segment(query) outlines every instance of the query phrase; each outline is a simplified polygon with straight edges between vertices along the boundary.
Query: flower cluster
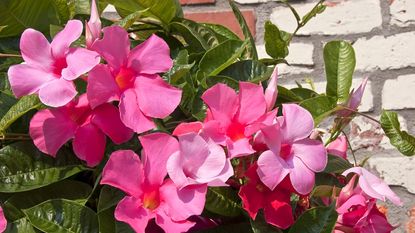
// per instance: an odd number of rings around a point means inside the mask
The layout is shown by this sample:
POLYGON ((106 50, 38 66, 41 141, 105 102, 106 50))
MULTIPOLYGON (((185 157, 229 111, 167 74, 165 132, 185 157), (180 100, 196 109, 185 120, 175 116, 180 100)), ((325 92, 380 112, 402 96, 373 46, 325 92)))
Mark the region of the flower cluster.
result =
MULTIPOLYGON (((132 49, 127 31, 118 25, 102 28, 94 5, 90 20, 86 25, 86 48, 70 46, 81 36, 83 25, 79 20, 70 20, 64 29, 56 35, 51 43, 39 32, 28 28, 22 35, 20 45, 24 63, 10 67, 8 74, 13 93, 18 97, 33 94, 38 95, 41 102, 50 107, 37 112, 30 121, 30 135, 39 150, 54 157, 62 146, 71 139, 74 153, 90 167, 94 167, 102 162, 105 154, 107 137, 115 144, 127 143, 137 132, 142 149, 140 156, 131 150, 120 150, 113 152, 105 162, 100 183, 118 188, 126 194, 115 209, 115 219, 128 223, 136 232, 145 232, 148 225, 153 221, 167 233, 186 232, 199 223, 189 217, 201 214, 204 209, 208 187, 229 186, 238 190, 244 208, 253 220, 262 208, 266 222, 281 229, 286 229, 293 225, 298 215, 296 211, 304 211, 308 206, 293 210, 290 199, 294 196, 307 201, 315 185, 315 174, 323 171, 327 165, 328 153, 346 158, 347 145, 345 138, 340 137, 326 148, 320 139, 312 137, 314 126, 313 117, 307 110, 296 104, 284 104, 276 109, 277 93, 277 70, 275 69, 265 90, 262 85, 248 82, 239 82, 238 92, 224 84, 216 84, 205 91, 201 97, 207 107, 205 121, 183 122, 176 127, 172 134, 157 132, 153 118, 167 118, 180 104, 182 91, 167 82, 159 75, 171 69, 173 64, 168 44, 155 34, 132 49), (74 81, 86 82, 86 92, 79 95, 74 81)), ((396 204, 401 204, 400 200, 385 183, 361 167, 353 167, 343 174, 355 173, 336 200, 326 200, 327 205, 334 201, 339 215, 335 232, 390 232, 393 228, 376 206, 376 199, 384 201, 386 197, 396 204)), ((358 108, 364 87, 364 83, 353 95, 347 104, 351 110, 358 108)), ((0 231, 5 227, 3 212, 0 210, 0 231)), ((351 113, 345 110, 337 114, 344 117, 351 113)))

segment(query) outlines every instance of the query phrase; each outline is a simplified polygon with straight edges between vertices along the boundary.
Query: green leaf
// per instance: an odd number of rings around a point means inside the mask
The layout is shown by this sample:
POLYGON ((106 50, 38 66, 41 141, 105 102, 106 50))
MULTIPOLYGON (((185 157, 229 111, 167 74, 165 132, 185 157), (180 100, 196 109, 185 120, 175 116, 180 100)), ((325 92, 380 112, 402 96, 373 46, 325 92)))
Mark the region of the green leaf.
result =
POLYGON ((324 172, 329 173, 342 173, 346 170, 354 166, 348 161, 338 156, 328 154, 328 162, 324 171, 324 172))
POLYGON ((319 185, 314 188, 311 194, 312 197, 333 197, 333 192, 336 192, 334 193, 337 197, 341 190, 339 187, 327 185, 319 185))
POLYGON ((71 0, 53 0, 53 5, 59 17, 60 21, 61 24, 65 24, 68 20, 72 19, 75 15, 75 1, 71 0))
POLYGON ((318 126, 324 119, 337 110, 336 108, 337 106, 336 101, 333 97, 323 96, 317 96, 300 102, 300 105, 309 111, 313 117, 315 126, 318 126))
MULTIPOLYGON (((25 209, 32 207, 49 199, 55 199, 62 198, 72 200, 80 204, 84 204, 92 190, 88 184, 82 182, 71 180, 63 180, 63 181, 41 188, 29 191, 24 192, 16 193, 4 203, 4 207, 7 211, 7 209, 12 206, 18 210, 25 209)), ((17 219, 25 216, 20 210, 19 213, 17 213, 13 216, 8 215, 9 218, 17 219)))
POLYGON ((318 207, 312 208, 308 210, 301 215, 290 229, 288 233, 332 233, 333 230, 338 217, 338 215, 335 209, 335 204, 327 207, 318 207))
POLYGON ((27 218, 22 218, 12 222, 9 222, 5 231, 5 232, 10 233, 34 233, 36 232, 27 218))
POLYGON ((411 156, 415 155, 415 137, 400 129, 400 125, 397 114, 398 113, 384 110, 382 113, 380 120, 381 126, 386 135, 389 139, 391 144, 399 150, 403 154, 407 156, 411 156))
POLYGON ((99 228, 100 232, 101 233, 112 233, 116 232, 116 221, 114 216, 115 206, 113 207, 108 209, 104 211, 98 213, 99 228))
POLYGON ((242 43, 241 41, 232 40, 228 40, 211 49, 205 53, 200 62, 199 65, 200 70, 204 72, 209 76, 214 76, 219 74, 223 70, 233 63, 236 59, 240 57, 246 46, 246 43, 242 43))
POLYGON ((216 75, 218 76, 207 76, 204 80, 204 81, 206 84, 207 88, 209 88, 219 83, 221 83, 225 84, 234 89, 237 90, 239 89, 239 85, 238 81, 230 77, 225 76, 221 75, 216 75))
POLYGON ((21 192, 40 188, 67 178, 86 169, 72 152, 64 148, 57 154, 56 158, 51 157, 38 151, 30 142, 19 142, 6 146, 0 150, 0 192, 21 192))
POLYGON ((148 8, 148 12, 150 16, 154 17, 159 20, 166 25, 170 23, 175 17, 182 17, 183 15, 182 9, 178 3, 178 0, 105 0, 109 3, 113 5, 117 8, 118 13, 124 17, 134 12, 143 10, 148 8))
POLYGON ((265 43, 265 47, 267 54, 276 59, 283 58, 285 58, 288 54, 289 53, 288 48, 288 41, 284 40, 280 31, 277 26, 270 22, 271 21, 266 21, 265 24, 265 33, 264 37, 265 43))
POLYGON ((278 103, 293 102, 297 102, 302 101, 301 97, 297 96, 295 93, 288 89, 282 86, 278 85, 277 89, 278 91, 278 96, 277 101, 278 103))
POLYGON ((242 211, 239 202, 239 198, 236 192, 232 189, 228 187, 209 187, 206 198, 206 202, 205 207, 210 212, 225 216, 233 217, 241 215, 242 211))
POLYGON ((312 98, 317 97, 320 95, 314 91, 310 89, 304 88, 292 88, 291 91, 299 97, 303 99, 304 100, 312 98))
POLYGON ((351 44, 345 41, 332 41, 327 43, 324 47, 324 58, 327 81, 326 92, 328 96, 334 97, 338 100, 336 102, 345 103, 348 99, 352 82, 353 75, 356 63, 355 54, 354 50, 351 44))
MULTIPOLYGON (((0 119, 6 114, 11 107, 15 104, 17 100, 12 96, 0 91, 0 119)), ((0 131, 1 133, 1 129, 0 131)))
POLYGON ((235 63, 234 63, 222 71, 219 75, 227 76, 232 78, 232 79, 240 81, 261 80, 265 80, 269 77, 269 73, 267 67, 258 61, 254 60, 245 60, 243 61, 239 61, 235 63))
POLYGON ((135 22, 147 11, 148 11, 148 8, 146 9, 132 13, 125 17, 120 21, 119 21, 114 24, 123 27, 125 29, 126 29, 130 28, 133 24, 135 22))
POLYGON ((309 21, 310 20, 318 14, 319 14, 323 13, 326 8, 326 4, 325 6, 324 1, 319 1, 312 10, 305 15, 303 16, 301 24, 304 25, 308 23, 309 21))
POLYGON ((28 96, 25 96, 18 100, 16 104, 13 105, 1 119, 0 122, 0 133, 5 132, 8 127, 14 122, 22 116, 31 110, 38 108, 42 105, 37 95, 32 95, 28 96))
POLYGON ((249 53, 249 57, 247 58, 250 58, 254 60, 258 60, 258 54, 256 49, 255 40, 250 31, 245 19, 244 18, 241 12, 236 5, 233 0, 228 0, 229 3, 239 23, 245 38, 245 40, 248 40, 249 42, 247 49, 249 53))
POLYGON ((226 224, 222 224, 214 228, 212 228, 204 230, 197 231, 194 233, 229 233, 233 232, 242 233, 253 233, 250 225, 248 222, 240 222, 242 223, 226 224))
POLYGON ((98 233, 99 231, 98 221, 96 213, 90 209, 73 201, 62 199, 56 199, 52 200, 49 200, 33 207, 23 210, 27 217, 29 219, 33 226, 45 232, 64 233, 98 233))
POLYGON ((232 40, 240 40, 240 38, 233 32, 229 29, 224 26, 218 24, 214 24, 202 23, 202 25, 209 28, 215 32, 215 33, 221 37, 220 43, 221 42, 231 39, 232 40))
POLYGON ((98 209, 98 213, 99 213, 106 210, 111 208, 117 205, 118 203, 125 195, 122 191, 116 188, 109 186, 105 185, 101 190, 100 197, 99 195, 98 209))
POLYGON ((256 220, 253 220, 250 218, 251 225, 253 233, 281 233, 283 232, 279 229, 267 223, 264 217, 264 215, 262 211, 260 211, 257 215, 255 219, 256 220))

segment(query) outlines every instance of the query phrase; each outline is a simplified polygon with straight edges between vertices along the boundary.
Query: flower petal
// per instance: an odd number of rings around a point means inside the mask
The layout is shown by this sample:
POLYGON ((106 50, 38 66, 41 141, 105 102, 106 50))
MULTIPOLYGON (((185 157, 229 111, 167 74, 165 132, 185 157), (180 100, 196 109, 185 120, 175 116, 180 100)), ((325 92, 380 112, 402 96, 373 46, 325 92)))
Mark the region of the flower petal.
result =
POLYGON ((83 48, 76 48, 68 50, 70 51, 66 56, 67 67, 62 70, 62 77, 67 80, 73 80, 88 72, 98 64, 99 64, 100 60, 99 54, 93 51, 88 50, 83 48))
POLYGON ((255 84, 247 82, 240 82, 239 85, 240 88, 239 93, 239 103, 240 105, 236 116, 240 124, 248 124, 253 122, 265 114, 266 109, 266 105, 265 98, 262 86, 255 84))
POLYGON ((110 66, 116 70, 122 67, 120 66, 126 65, 128 55, 130 50, 130 43, 127 31, 119 26, 110 26, 102 29, 104 35, 102 39, 97 41, 93 44, 92 49, 98 52, 107 62, 110 66))
POLYGON ((14 95, 19 98, 23 96, 33 94, 37 92, 41 87, 45 86, 49 82, 56 78, 50 73, 44 71, 38 68, 35 68, 26 64, 20 64, 18 65, 14 65, 9 68, 8 72, 8 76, 11 87, 14 95))
POLYGON ((369 78, 365 78, 356 90, 351 94, 350 99, 348 103, 348 107, 355 110, 358 108, 361 102, 365 89, 368 79, 369 78))
POLYGON ((140 160, 139 156, 130 150, 118 150, 120 151, 113 152, 110 157, 103 170, 101 184, 106 184, 117 188, 132 196, 138 197, 142 194, 141 185, 143 182, 144 176, 144 172, 142 164, 140 160), (128 174, 128 176, 125 175, 128 174))
POLYGON ((269 111, 273 109, 277 98, 278 92, 277 86, 278 72, 278 68, 279 67, 275 66, 274 70, 269 80, 267 87, 265 91, 265 98, 267 106, 267 110, 269 111))
POLYGON ((183 166, 184 160, 181 155, 180 152, 174 152, 169 158, 167 162, 166 167, 168 174, 170 178, 175 184, 179 189, 181 189, 186 186, 192 184, 196 184, 197 182, 187 177, 185 173, 184 172, 183 166))
POLYGON ((177 221, 172 220, 172 219, 165 214, 166 213, 159 212, 156 216, 156 222, 165 232, 166 233, 177 233, 186 232, 196 224, 187 220, 177 221))
POLYGON ((314 124, 313 119, 310 113, 305 109, 296 104, 283 104, 283 113, 284 119, 281 126, 281 130, 283 131, 284 138, 284 142, 291 143, 296 140, 303 139, 309 136, 314 128, 314 124))
POLYGON ((230 140, 227 141, 227 144, 228 154, 230 158, 241 157, 249 155, 255 153, 255 151, 252 147, 248 138, 243 138, 234 142, 230 140))
POLYGON ((217 120, 224 126, 228 125, 232 119, 237 110, 238 106, 238 97, 235 91, 231 88, 224 84, 219 83, 210 88, 206 91, 204 93, 201 98, 208 106, 212 115, 213 119, 217 120))
POLYGON ((92 69, 89 73, 88 77, 87 92, 88 99, 92 108, 94 108, 104 103, 110 102, 115 100, 119 100, 120 96, 120 90, 115 81, 114 77, 113 77, 109 68, 107 65, 99 64, 92 69))
POLYGON ((153 121, 148 117, 143 114, 138 106, 137 97, 135 91, 132 89, 128 89, 122 94, 119 106, 121 120, 125 125, 137 133, 141 133, 152 129, 156 127, 153 121))
POLYGON ((330 154, 338 156, 342 158, 347 159, 347 140, 345 136, 339 136, 336 140, 330 143, 327 147, 327 152, 330 154))
POLYGON ((3 209, 0 206, 0 232, 6 231, 5 230, 7 226, 7 221, 4 215, 3 209))
POLYGON ((271 194, 272 196, 268 198, 268 202, 264 209, 264 213, 266 222, 280 228, 285 229, 291 226, 294 222, 293 211, 291 207, 290 200, 290 193, 280 192, 276 190, 271 194))
POLYGON ((124 222, 128 224, 133 228, 135 232, 141 233, 142 232, 144 233, 149 221, 153 218, 152 214, 148 210, 143 207, 141 201, 140 201, 134 197, 128 196, 122 199, 118 204, 115 210, 114 215, 117 220, 124 222))
POLYGON ((244 173, 247 179, 247 183, 245 185, 241 186, 240 190, 238 194, 242 201, 243 207, 248 213, 251 218, 255 219, 257 214, 260 209, 264 207, 265 203, 264 193, 259 191, 261 190, 256 187, 262 187, 257 185, 262 185, 259 180, 257 172, 258 167, 255 163, 244 173))
POLYGON ((101 32, 101 24, 100 17, 95 0, 92 0, 91 5, 90 19, 89 20, 86 24, 85 30, 86 44, 87 48, 91 48, 94 42, 98 39, 99 39, 101 32))
POLYGON ((45 36, 40 32, 30 28, 25 30, 22 34, 20 41, 20 48, 22 56, 25 62, 30 66, 35 67, 42 70, 46 72, 52 71, 52 67, 54 63, 54 60, 51 52, 51 48, 49 43, 45 36))
POLYGON ((172 59, 170 57, 170 50, 166 42, 162 39, 154 34, 142 43, 135 47, 130 53, 128 60, 128 67, 133 67, 137 71, 142 74, 153 74, 166 72, 172 67, 173 63, 172 59))
POLYGON ((289 169, 285 167, 281 158, 270 151, 264 151, 258 159, 258 167, 257 172, 260 179, 269 189, 274 190, 277 185, 289 174, 289 169))
POLYGON ((69 20, 66 25, 64 29, 57 34, 56 35, 53 40, 51 44, 52 53, 55 58, 60 58, 65 57, 65 55, 68 51, 69 48, 71 44, 81 36, 83 30, 83 26, 81 21, 77 20, 69 20))
POLYGON ((37 148, 41 151, 54 157, 59 149, 61 147, 69 140, 74 137, 78 125, 72 121, 70 119, 65 112, 62 112, 57 109, 46 109, 37 112, 31 119, 30 124, 29 132, 32 139, 37 148))
POLYGON ((301 159, 306 166, 310 169, 315 172, 319 172, 323 171, 327 164, 327 154, 326 150, 324 146, 321 141, 306 138, 295 142, 292 146, 293 155, 301 159))
POLYGON ((299 193, 303 195, 305 195, 311 192, 315 182, 315 176, 314 172, 307 167, 300 159, 294 156, 293 161, 294 166, 290 171, 290 180, 294 189, 299 193))
POLYGON ((139 137, 140 142, 143 148, 142 156, 146 177, 146 181, 151 185, 161 185, 164 179, 167 174, 166 166, 168 158, 173 154, 179 150, 179 145, 176 139, 168 134, 162 133, 153 133, 143 136, 139 137))
POLYGON ((196 185, 188 186, 184 188, 179 190, 171 180, 167 180, 160 189, 160 197, 165 200, 166 207, 164 207, 166 213, 171 219, 175 221, 179 221, 184 220, 193 215, 199 215, 202 213, 205 203, 205 197, 207 190, 207 185, 196 185))
POLYGON ((181 123, 178 125, 177 125, 172 134, 172 135, 177 136, 184 134, 193 132, 196 133, 200 133, 198 132, 202 129, 203 125, 202 123, 197 121, 198 122, 188 122, 190 123, 185 122, 181 123))
POLYGON ((77 129, 73 142, 73 147, 74 151, 78 158, 85 161, 89 167, 93 167, 99 164, 104 156, 106 143, 106 138, 104 134, 94 125, 89 123, 84 125, 77 129))
POLYGON ((39 97, 42 103, 49 106, 54 107, 58 107, 66 105, 68 103, 76 96, 77 92, 74 85, 71 81, 69 81, 62 79, 55 79, 47 84, 40 88, 39 93, 39 97))
POLYGON ((136 86, 136 90, 139 106, 143 113, 147 116, 157 118, 164 118, 173 112, 180 103, 181 97, 181 90, 169 85, 162 79, 157 75, 150 76, 141 76, 137 77, 135 84, 136 86))
POLYGON ((265 142, 268 147, 275 155, 279 155, 281 150, 281 146, 282 138, 280 127, 278 123, 270 126, 264 127, 261 130, 262 135, 265 142))

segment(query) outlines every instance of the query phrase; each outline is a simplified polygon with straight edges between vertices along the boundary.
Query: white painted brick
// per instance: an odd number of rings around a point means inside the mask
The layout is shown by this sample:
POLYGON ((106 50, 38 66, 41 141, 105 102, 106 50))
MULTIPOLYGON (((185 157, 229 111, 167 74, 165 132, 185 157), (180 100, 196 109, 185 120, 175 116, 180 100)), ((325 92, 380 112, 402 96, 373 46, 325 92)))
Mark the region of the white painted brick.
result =
MULTIPOLYGON (((289 49, 289 54, 286 59, 289 64, 298 65, 314 65, 313 59, 313 55, 314 47, 312 44, 302 43, 291 43, 289 49)), ((270 56, 266 53, 265 46, 266 45, 257 45, 258 54, 259 58, 270 58, 270 56)))
POLYGON ((285 64, 278 64, 279 70, 279 75, 298 74, 305 74, 313 72, 313 69, 308 68, 304 67, 296 66, 295 65, 289 66, 285 64))
POLYGON ((357 62, 356 67, 357 70, 366 71, 372 71, 378 69, 384 70, 391 69, 395 69, 407 67, 415 67, 415 32, 408 32, 387 37, 381 36, 375 36, 371 38, 362 38, 357 40, 353 45, 354 49, 355 49, 357 62))
POLYGON ((396 79, 390 80, 386 80, 384 86, 382 94, 382 100, 383 108, 392 110, 393 109, 400 109, 415 108, 415 74, 400 76, 396 79))
POLYGON ((386 183, 390 185, 399 185, 403 186, 407 188, 410 193, 415 193, 415 168, 414 170, 415 158, 413 157, 406 157, 402 156, 398 157, 376 157, 374 156, 368 160, 368 165, 379 173, 380 177, 383 178, 386 183))
MULTIPOLYGON (((379 0, 343 0, 336 4, 332 4, 326 8, 325 12, 310 20, 299 32, 300 35, 319 34, 329 35, 346 34, 368 32, 377 27, 381 27, 382 21, 380 2, 379 0)), ((295 30, 297 24, 295 18, 289 8, 281 6, 274 9, 270 17, 271 21, 285 31, 292 32, 295 30)), ((305 15, 308 12, 314 7, 315 2, 305 4, 301 3, 297 4, 292 4, 301 16, 305 15)))
POLYGON ((391 22, 391 24, 396 25, 403 27, 411 25, 411 24, 415 24, 415 0, 394 0, 390 6, 391 22))
POLYGON ((110 20, 117 20, 121 19, 121 18, 117 12, 114 6, 110 4, 108 5, 107 6, 102 13, 102 17, 110 20))

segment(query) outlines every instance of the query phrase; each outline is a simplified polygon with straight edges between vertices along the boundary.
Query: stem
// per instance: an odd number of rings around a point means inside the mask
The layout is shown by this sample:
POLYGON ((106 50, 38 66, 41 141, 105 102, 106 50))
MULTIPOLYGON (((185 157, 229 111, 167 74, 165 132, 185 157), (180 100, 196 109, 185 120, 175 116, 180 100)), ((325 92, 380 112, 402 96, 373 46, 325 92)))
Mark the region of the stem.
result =
POLYGON ((27 134, 12 133, 9 133, 5 134, 0 134, 0 141, 9 140, 31 140, 30 136, 27 134))
POLYGON ((6 54, 0 53, 0 57, 23 57, 21 55, 17 54, 6 54))
POLYGON ((352 147, 348 137, 346 133, 342 130, 341 132, 342 132, 345 137, 349 148, 352 154, 354 161, 354 165, 357 166, 357 162, 354 151, 352 147))
POLYGON ((365 117, 379 124, 379 125, 381 124, 380 121, 370 116, 355 110, 347 107, 345 106, 340 106, 340 108, 350 111, 357 114, 365 117))

